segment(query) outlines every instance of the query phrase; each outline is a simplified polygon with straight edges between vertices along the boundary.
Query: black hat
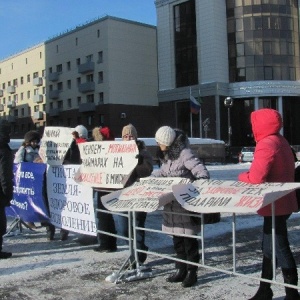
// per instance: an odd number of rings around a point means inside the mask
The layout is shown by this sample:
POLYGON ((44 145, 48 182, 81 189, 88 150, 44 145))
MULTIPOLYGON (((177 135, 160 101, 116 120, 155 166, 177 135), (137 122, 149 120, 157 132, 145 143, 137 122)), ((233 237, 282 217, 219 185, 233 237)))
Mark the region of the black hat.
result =
POLYGON ((30 143, 32 141, 37 140, 39 143, 40 139, 40 134, 36 131, 29 131, 25 134, 24 139, 24 140, 26 143, 30 143))

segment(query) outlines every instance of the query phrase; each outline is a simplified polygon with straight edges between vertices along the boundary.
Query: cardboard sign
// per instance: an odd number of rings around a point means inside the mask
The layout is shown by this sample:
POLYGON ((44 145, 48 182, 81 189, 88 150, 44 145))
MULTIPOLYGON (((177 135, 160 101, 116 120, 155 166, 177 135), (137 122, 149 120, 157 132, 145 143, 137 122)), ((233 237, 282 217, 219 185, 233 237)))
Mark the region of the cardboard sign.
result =
POLYGON ((95 217, 93 201, 93 190, 91 188, 77 184, 74 180, 74 176, 80 165, 64 165, 62 166, 48 166, 47 175, 47 190, 50 214, 51 218, 51 223, 60 228, 63 228, 72 231, 84 234, 96 236, 97 232, 97 227, 95 221, 95 217))
POLYGON ((102 197, 101 200, 103 204, 108 210, 115 211, 139 211, 150 212, 154 211, 168 203, 175 200, 174 196, 172 192, 172 186, 176 184, 189 182, 190 180, 176 177, 148 177, 142 179, 131 186, 126 188, 109 194, 102 197))
POLYGON ((43 162, 50 165, 62 165, 66 154, 73 140, 72 131, 73 133, 74 129, 65 127, 45 127, 42 139, 40 145, 39 154, 43 162))
POLYGON ((92 187, 105 188, 123 188, 129 176, 136 166, 139 160, 136 157, 139 153, 136 143, 133 141, 113 141, 91 142, 79 144, 79 146, 82 163, 75 176, 75 182, 92 187))
POLYGON ((194 183, 174 185, 172 189, 175 197, 180 204, 187 210, 202 213, 224 212, 237 213, 253 213, 265 206, 273 202, 296 189, 296 188, 300 188, 300 183, 276 183, 250 184, 237 181, 207 180, 199 180, 192 182, 194 183))

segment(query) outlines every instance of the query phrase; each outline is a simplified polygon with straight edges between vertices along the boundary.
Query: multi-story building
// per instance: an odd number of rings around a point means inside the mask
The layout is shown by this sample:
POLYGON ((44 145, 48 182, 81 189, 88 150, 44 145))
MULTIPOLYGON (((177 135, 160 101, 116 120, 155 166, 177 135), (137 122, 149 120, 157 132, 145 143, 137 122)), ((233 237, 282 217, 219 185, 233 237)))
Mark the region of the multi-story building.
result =
POLYGON ((291 144, 300 144, 300 95, 299 32, 299 0, 156 0, 157 22, 159 88, 158 97, 161 121, 184 129, 195 137, 200 135, 224 140, 235 146, 249 145, 253 143, 249 118, 251 112, 259 108, 268 107, 276 109, 282 113, 284 122, 283 133, 291 144), (201 112, 190 119, 189 100, 190 94, 195 97, 201 96, 201 112), (233 106, 225 106, 226 97, 233 99, 233 106))
POLYGON ((121 135, 122 126, 132 122, 137 128, 141 136, 152 136, 157 128, 158 103, 157 96, 158 83, 157 74, 157 60, 156 27, 144 24, 112 17, 106 16, 61 34, 38 45, 0 61, 0 118, 6 118, 12 125, 12 137, 22 138, 27 131, 33 129, 42 130, 44 126, 59 126, 74 127, 81 123, 90 130, 96 126, 104 124, 111 127, 117 137, 121 135))

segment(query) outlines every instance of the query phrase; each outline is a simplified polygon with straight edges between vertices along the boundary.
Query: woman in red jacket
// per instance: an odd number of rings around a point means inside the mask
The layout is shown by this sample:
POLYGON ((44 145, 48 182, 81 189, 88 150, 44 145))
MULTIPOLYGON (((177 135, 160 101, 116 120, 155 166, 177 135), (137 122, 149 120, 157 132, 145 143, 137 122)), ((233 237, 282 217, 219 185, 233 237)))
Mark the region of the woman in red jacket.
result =
MULTIPOLYGON (((251 117, 252 130, 256 142, 256 146, 254 154, 254 159, 248 172, 241 173, 238 178, 239 180, 247 183, 258 184, 268 182, 294 182, 294 169, 295 167, 293 154, 290 146, 286 139, 279 133, 282 126, 282 118, 278 111, 271 109, 261 109, 256 111, 252 112, 251 117)), ((282 269, 283 276, 285 284, 298 285, 298 277, 296 265, 293 255, 290 249, 286 222, 292 213, 297 211, 297 204, 295 192, 293 192, 275 201, 275 218, 276 262, 282 269)), ((263 249, 262 278, 264 279, 273 280, 272 259, 272 219, 271 204, 260 209, 257 213, 264 217, 262 251, 263 249)), ((273 293, 269 283, 261 281, 260 286, 255 296, 250 299, 255 300, 263 299, 264 300, 272 299, 273 293)), ((292 288, 286 288, 286 300, 295 300, 300 298, 297 290, 292 288)))

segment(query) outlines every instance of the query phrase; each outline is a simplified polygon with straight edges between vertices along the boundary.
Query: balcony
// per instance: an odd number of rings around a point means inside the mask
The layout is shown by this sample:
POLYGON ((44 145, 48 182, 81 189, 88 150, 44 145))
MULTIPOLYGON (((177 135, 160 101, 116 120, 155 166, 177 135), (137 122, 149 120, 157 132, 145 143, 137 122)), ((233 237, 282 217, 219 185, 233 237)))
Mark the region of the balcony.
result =
POLYGON ((78 67, 78 72, 82 74, 89 73, 87 72, 92 72, 94 71, 94 67, 95 63, 91 61, 87 62, 83 64, 80 64, 78 67))
POLYGON ((49 116, 54 117, 60 116, 59 115, 61 111, 61 109, 57 108, 53 109, 50 109, 49 112, 49 116))
POLYGON ((59 77, 60 73, 58 72, 52 72, 54 73, 50 73, 48 77, 49 77, 49 81, 55 82, 59 80, 59 77))
POLYGON ((0 97, 3 97, 3 90, 0 90, 0 97))
POLYGON ((36 94, 38 95, 34 95, 33 98, 33 102, 36 103, 42 103, 44 98, 44 95, 40 94, 36 94))
POLYGON ((15 123, 16 121, 16 116, 8 115, 6 118, 9 123, 15 123))
POLYGON ((16 106, 16 105, 15 101, 8 101, 7 104, 7 108, 15 108, 16 106))
POLYGON ((95 111, 95 103, 83 103, 79 105, 79 112, 90 112, 95 111))
POLYGON ((0 112, 4 111, 4 105, 2 104, 0 104, 0 112))
POLYGON ((33 85, 36 86, 42 86, 43 84, 43 78, 41 77, 37 77, 33 79, 33 85))
POLYGON ((15 86, 8 86, 7 88, 7 92, 11 94, 15 93, 16 91, 16 90, 15 86))
POLYGON ((49 98, 52 99, 58 99, 59 97, 59 95, 60 91, 58 90, 53 90, 49 92, 49 98))
POLYGON ((43 118, 43 111, 37 111, 33 113, 33 119, 38 120, 42 120, 43 118))
POLYGON ((85 93, 95 91, 95 82, 85 82, 87 83, 83 83, 79 85, 78 89, 80 93, 85 93))

